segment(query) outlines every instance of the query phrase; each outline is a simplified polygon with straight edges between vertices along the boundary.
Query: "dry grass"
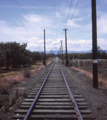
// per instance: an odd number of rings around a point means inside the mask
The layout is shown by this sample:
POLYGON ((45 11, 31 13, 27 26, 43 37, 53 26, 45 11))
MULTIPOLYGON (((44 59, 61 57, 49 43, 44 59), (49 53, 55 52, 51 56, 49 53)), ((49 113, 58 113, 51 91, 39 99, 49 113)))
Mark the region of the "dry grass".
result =
POLYGON ((10 73, 12 72, 9 73, 9 72, 5 74, 4 72, 2 77, 2 74, 0 77, 0 88, 5 88, 3 87, 8 88, 11 86, 11 85, 19 83, 25 79, 23 73, 18 71, 15 73, 15 70, 14 72, 10 73))
MULTIPOLYGON (((98 68, 98 77, 99 87, 103 88, 107 88, 107 69, 105 68, 98 68)), ((71 69, 74 69, 83 73, 89 77, 89 78, 93 78, 92 71, 92 67, 84 66, 86 67, 80 67, 74 68, 76 67, 71 67, 71 69)))
POLYGON ((32 70, 31 71, 31 77, 33 75, 43 68, 44 68, 44 65, 41 65, 41 66, 32 70))
MULTIPOLYGON (((8 76, 6 76, 5 76, 5 72, 4 74, 3 72, 4 76, 1 78, 0 79, 0 108, 2 112, 7 112, 11 110, 11 109, 13 110, 17 108, 21 102, 24 96, 25 97, 26 97, 26 93, 25 91, 21 91, 21 92, 20 94, 18 89, 16 89, 15 95, 14 92, 11 96, 11 94, 9 94, 10 89, 13 84, 15 84, 19 83, 25 79, 23 73, 21 73, 17 75, 14 74, 13 77, 10 73, 10 77, 8 72, 8 76)), ((39 65, 38 67, 33 70, 28 68, 30 70, 30 74, 32 71, 32 74, 34 74, 40 70, 41 69, 45 67, 42 65, 41 66, 39 65)), ((18 71, 17 73, 19 73, 18 71)), ((34 69, 34 66, 33 67, 34 69)), ((7 72, 6 74, 7 75, 7 72)))
MULTIPOLYGON (((4 74, 4 72, 0 74, 0 88, 8 88, 14 84, 20 83, 22 81, 27 77, 29 77, 33 75, 46 66, 42 65, 42 62, 38 62, 37 65, 33 65, 30 67, 26 68, 22 70, 21 69, 13 71, 6 71, 4 74)), ((51 62, 50 59, 47 63, 48 66, 51 62)))
POLYGON ((9 77, 11 76, 7 77, 7 76, 3 78, 0 78, 0 89, 2 87, 6 87, 7 88, 11 86, 12 84, 16 84, 22 81, 23 79, 24 81, 24 78, 22 74, 20 74, 13 77, 9 77))

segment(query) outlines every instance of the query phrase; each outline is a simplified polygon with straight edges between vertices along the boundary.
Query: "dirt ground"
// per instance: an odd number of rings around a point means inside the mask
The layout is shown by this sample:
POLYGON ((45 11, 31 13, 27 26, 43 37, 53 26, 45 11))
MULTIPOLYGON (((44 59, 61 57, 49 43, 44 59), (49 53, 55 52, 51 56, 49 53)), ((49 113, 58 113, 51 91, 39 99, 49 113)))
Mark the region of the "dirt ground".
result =
MULTIPOLYGON (((92 79, 88 78, 87 76, 80 72, 70 68, 66 67, 63 65, 62 65, 65 70, 65 74, 67 77, 67 79, 71 79, 73 82, 75 87, 77 87, 77 88, 90 107, 90 111, 91 109, 93 113, 93 116, 95 116, 96 120, 107 120, 107 89, 100 89, 102 88, 97 89, 93 88, 92 83, 92 79)), ((45 68, 41 70, 37 73, 31 77, 26 79, 20 83, 13 86, 12 85, 11 92, 12 93, 16 90, 14 89, 19 89, 20 91, 24 89, 27 92, 25 93, 29 93, 31 89, 33 89, 35 85, 38 81, 40 79, 45 77, 51 65, 51 64, 45 68)), ((0 120, 11 120, 11 118, 10 118, 14 111, 11 111, 7 113, 4 112, 4 113, 0 111, 0 120)))
POLYGON ((99 88, 97 89, 93 88, 92 83, 92 79, 88 77, 84 74, 79 71, 75 70, 70 68, 64 67, 66 72, 64 73, 67 74, 71 77, 69 78, 73 81, 75 88, 76 86, 78 90, 86 101, 90 107, 90 111, 91 109, 93 113, 93 115, 96 119, 97 120, 107 120, 107 89, 103 89, 99 88))

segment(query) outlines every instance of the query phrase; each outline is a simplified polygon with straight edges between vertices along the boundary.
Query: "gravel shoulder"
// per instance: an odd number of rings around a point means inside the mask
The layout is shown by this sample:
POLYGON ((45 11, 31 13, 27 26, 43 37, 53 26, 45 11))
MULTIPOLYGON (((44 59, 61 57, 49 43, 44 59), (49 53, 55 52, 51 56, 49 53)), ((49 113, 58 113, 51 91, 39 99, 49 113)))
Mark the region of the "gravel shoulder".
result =
POLYGON ((69 76, 69 78, 67 77, 66 79, 71 79, 73 81, 74 85, 74 87, 78 89, 78 90, 86 101, 90 107, 90 111, 91 109, 93 113, 93 115, 96 119, 97 120, 107 120, 107 89, 99 89, 101 88, 97 89, 93 88, 92 83, 92 79, 89 78, 84 74, 80 72, 64 66, 65 65, 61 65, 63 66, 65 70, 65 74, 69 76))
POLYGON ((23 81, 20 83, 13 86, 11 92, 14 91, 16 90, 14 89, 19 89, 21 91, 22 90, 26 90, 24 91, 28 94, 35 86, 39 80, 43 77, 44 78, 48 72, 49 68, 50 68, 51 64, 47 66, 39 71, 35 74, 29 78, 27 78, 23 81))

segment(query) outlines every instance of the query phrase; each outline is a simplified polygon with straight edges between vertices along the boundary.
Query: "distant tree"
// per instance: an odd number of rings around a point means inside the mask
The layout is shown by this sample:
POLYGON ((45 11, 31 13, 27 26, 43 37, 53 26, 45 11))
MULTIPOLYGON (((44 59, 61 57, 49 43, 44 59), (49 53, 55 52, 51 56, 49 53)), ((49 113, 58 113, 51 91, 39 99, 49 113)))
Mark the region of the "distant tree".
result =
POLYGON ((20 67, 20 65, 26 66, 24 65, 30 65, 34 63, 36 63, 37 60, 41 60, 41 56, 43 56, 38 52, 31 52, 31 51, 26 49, 27 45, 27 43, 19 44, 21 43, 13 42, 9 42, 5 43, 0 43, 0 67, 2 66, 6 66, 8 70, 10 65, 13 67, 20 67))
POLYGON ((73 57, 72 56, 71 54, 70 57, 71 61, 73 57))
POLYGON ((39 60, 41 60, 41 56, 39 52, 33 52, 32 54, 33 64, 37 64, 35 63, 39 60))
POLYGON ((26 51, 27 44, 25 43, 22 44, 14 42, 9 44, 11 44, 11 51, 10 49, 11 53, 11 61, 12 67, 15 67, 20 66, 20 65, 25 63, 26 65, 28 60, 27 57, 28 59, 27 49, 26 51))
POLYGON ((5 65, 6 63, 5 58, 6 60, 6 54, 4 48, 4 44, 2 43, 0 43, 0 67, 5 65))
POLYGON ((10 65, 10 61, 11 57, 10 58, 10 54, 7 50, 6 55, 6 62, 7 70, 8 70, 10 65))

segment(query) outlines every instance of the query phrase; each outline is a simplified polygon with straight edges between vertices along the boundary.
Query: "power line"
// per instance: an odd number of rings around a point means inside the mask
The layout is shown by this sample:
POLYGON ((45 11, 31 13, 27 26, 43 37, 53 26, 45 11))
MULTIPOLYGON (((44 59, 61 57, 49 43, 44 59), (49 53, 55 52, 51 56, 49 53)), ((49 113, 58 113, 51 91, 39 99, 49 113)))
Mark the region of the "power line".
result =
POLYGON ((56 36, 52 34, 48 34, 54 37, 56 37, 56 36))
MULTIPOLYGON (((28 13, 16 0, 12 0, 25 12, 27 15, 28 13)), ((38 25, 37 22, 36 24, 38 25)), ((32 23, 33 23, 33 22, 32 21, 32 23)), ((35 25, 35 24, 34 23, 34 25, 35 25)))
MULTIPOLYGON (((73 1, 74 0, 72 0, 70 4, 69 10, 67 18, 65 25, 65 29, 66 27, 66 26, 69 16, 71 8, 73 1)), ((73 18, 75 11, 79 2, 79 0, 78 0, 75 7, 74 11, 71 17, 71 20, 73 18)))
POLYGON ((73 13, 71 17, 71 20, 73 18, 75 11, 79 2, 79 0, 78 0, 73 13))
POLYGON ((13 1, 19 6, 20 6, 21 9, 27 14, 28 14, 20 4, 15 0, 13 1))
POLYGON ((68 20, 71 8, 73 1, 74 0, 71 0, 70 6, 67 18, 65 25, 65 29, 66 28, 66 24, 68 20))
MULTIPOLYGON (((55 25, 57 25, 56 20, 56 5, 55 0, 54 1, 54 5, 55 17, 55 25)), ((57 36, 57 26, 56 28, 56 38, 57 36)))

